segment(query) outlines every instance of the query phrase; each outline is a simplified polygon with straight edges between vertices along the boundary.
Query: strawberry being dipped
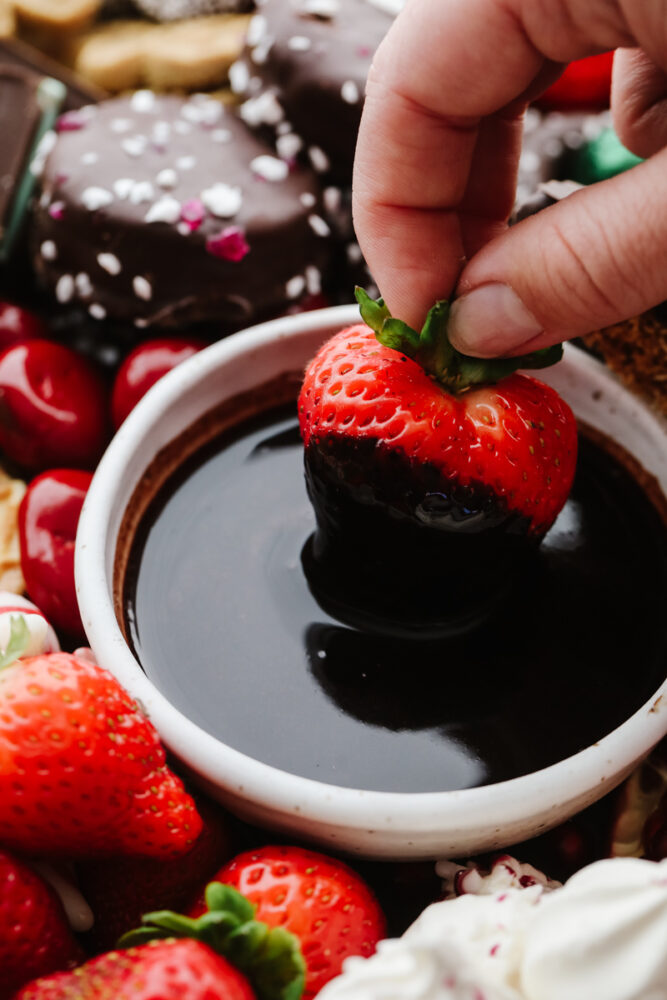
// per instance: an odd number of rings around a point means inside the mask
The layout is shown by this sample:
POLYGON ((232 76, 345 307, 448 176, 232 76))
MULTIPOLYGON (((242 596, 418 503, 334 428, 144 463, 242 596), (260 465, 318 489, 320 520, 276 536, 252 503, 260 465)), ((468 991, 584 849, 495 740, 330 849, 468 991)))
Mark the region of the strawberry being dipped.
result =
MULTIPOLYGON (((223 867, 215 877, 217 881, 234 887, 256 907, 256 918, 273 927, 280 927, 292 933, 299 939, 306 964, 304 999, 315 996, 326 983, 340 973, 344 959, 353 955, 367 957, 374 953, 378 941, 386 935, 386 921, 378 901, 361 877, 340 861, 316 852, 292 846, 267 846, 240 854, 223 867)), ((207 910, 203 895, 190 912, 191 916, 198 917, 207 910)))
POLYGON ((30 979, 74 966, 82 957, 82 952, 71 932, 62 905, 53 890, 23 862, 4 851, 0 852, 0 1000, 5 1000, 30 979))
POLYGON ((29 641, 28 629, 21 615, 15 617, 10 641, 0 661, 0 844, 30 855, 79 857, 120 854, 167 858, 187 852, 200 832, 201 820, 179 779, 165 766, 165 754, 155 730, 120 684, 106 670, 68 653, 53 653, 17 660, 29 641))
POLYGON ((393 622, 398 630, 464 629, 495 605, 498 593, 507 591, 509 577, 545 534, 565 502, 573 480, 577 449, 576 423, 569 408, 553 389, 515 370, 544 367, 560 359, 562 348, 551 348, 522 358, 479 360, 461 355, 450 345, 447 335, 448 304, 437 303, 420 334, 390 316, 381 299, 376 303, 358 289, 363 323, 342 331, 325 344, 308 367, 299 398, 299 422, 305 446, 306 481, 319 528, 303 559, 309 582, 321 602, 339 618, 347 619, 363 606, 366 626, 379 619, 393 622))

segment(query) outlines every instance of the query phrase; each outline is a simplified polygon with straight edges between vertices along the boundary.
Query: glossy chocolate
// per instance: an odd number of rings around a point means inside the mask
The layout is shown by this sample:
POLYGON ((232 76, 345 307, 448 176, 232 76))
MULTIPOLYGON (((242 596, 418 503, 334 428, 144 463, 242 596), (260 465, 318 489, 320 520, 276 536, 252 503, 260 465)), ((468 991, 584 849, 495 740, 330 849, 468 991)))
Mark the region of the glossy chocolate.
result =
MULTIPOLYGON (((293 773, 347 787, 413 792, 463 788, 509 779, 552 764, 588 746, 616 727, 648 699, 663 678, 667 641, 664 606, 667 591, 667 533, 661 517, 638 482, 617 459, 583 436, 578 471, 571 498, 534 558, 528 561, 506 598, 480 627, 438 638, 404 634, 360 620, 348 625, 320 607, 305 577, 315 523, 303 480, 303 452, 292 407, 258 415, 232 428, 185 460, 152 500, 135 536, 124 591, 126 628, 145 671, 167 698, 198 724, 239 751, 293 773)), ((387 557, 374 576, 376 592, 390 593, 397 581, 391 565, 391 532, 386 533, 387 557)), ((458 579, 444 561, 436 597, 445 603, 456 593, 458 579)), ((412 579, 413 607, 432 599, 417 568, 412 579)), ((480 571, 477 582, 482 602, 497 582, 480 571)))

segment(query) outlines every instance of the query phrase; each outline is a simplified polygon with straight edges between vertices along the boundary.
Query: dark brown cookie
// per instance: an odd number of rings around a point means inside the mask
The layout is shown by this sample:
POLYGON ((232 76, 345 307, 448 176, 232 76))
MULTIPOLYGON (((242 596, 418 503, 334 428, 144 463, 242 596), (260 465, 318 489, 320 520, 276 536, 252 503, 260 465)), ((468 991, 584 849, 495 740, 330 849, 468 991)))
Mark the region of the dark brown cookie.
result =
POLYGON ((37 271, 60 303, 81 302, 95 319, 111 318, 134 322, 138 328, 214 321, 227 330, 278 310, 314 284, 330 253, 329 227, 322 217, 316 178, 307 169, 289 166, 277 158, 221 103, 202 94, 186 99, 139 91, 130 98, 115 99, 62 117, 58 139, 45 167, 42 193, 33 222, 32 240, 37 271))

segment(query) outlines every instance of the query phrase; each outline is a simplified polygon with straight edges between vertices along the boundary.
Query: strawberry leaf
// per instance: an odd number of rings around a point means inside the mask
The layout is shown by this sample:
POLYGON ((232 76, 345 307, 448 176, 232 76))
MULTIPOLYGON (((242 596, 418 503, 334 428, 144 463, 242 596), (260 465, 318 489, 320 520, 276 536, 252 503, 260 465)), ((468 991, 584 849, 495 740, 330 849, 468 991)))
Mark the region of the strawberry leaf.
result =
POLYGON ((10 616, 10 636, 9 641, 4 651, 0 656, 0 669, 7 667, 13 663, 24 654, 30 641, 30 632, 24 615, 20 614, 10 616))
POLYGON ((476 385, 496 383, 519 369, 537 369, 547 367, 560 361, 563 351, 560 344, 519 357, 483 359, 467 356, 456 350, 450 342, 448 334, 450 307, 447 301, 441 300, 430 310, 420 334, 402 321, 392 317, 383 300, 373 301, 363 289, 356 288, 355 292, 363 320, 371 327, 380 343, 413 359, 450 393, 462 393, 476 385))
POLYGON ((205 897, 208 910, 196 919, 164 910, 146 914, 142 919, 142 927, 123 935, 118 944, 120 948, 130 947, 156 938, 173 937, 179 938, 190 937, 205 943, 227 960, 246 976, 259 1000, 300 1000, 305 982, 305 964, 298 939, 282 928, 270 928, 264 923, 254 920, 255 907, 233 887, 219 883, 212 883, 206 888, 205 897))

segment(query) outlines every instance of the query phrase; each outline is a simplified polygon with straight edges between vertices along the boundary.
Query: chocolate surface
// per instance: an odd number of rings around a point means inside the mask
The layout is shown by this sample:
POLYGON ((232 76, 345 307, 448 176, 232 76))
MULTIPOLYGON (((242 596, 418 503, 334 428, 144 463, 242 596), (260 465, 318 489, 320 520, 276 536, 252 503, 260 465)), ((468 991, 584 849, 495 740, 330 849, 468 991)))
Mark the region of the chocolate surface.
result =
POLYGON ((305 168, 287 166, 218 101, 201 94, 187 100, 140 91, 128 99, 109 100, 62 118, 58 140, 47 162, 32 234, 36 268, 59 302, 83 302, 95 319, 112 318, 133 321, 139 328, 213 321, 232 328, 281 307, 313 284, 329 255, 329 228, 322 218, 316 177, 305 168))
MULTIPOLYGON (((399 635, 343 620, 320 606, 301 565, 316 523, 303 483, 303 451, 292 406, 259 414, 226 431, 186 459, 155 495, 146 509, 132 545, 123 595, 126 627, 145 671, 166 697, 194 721, 236 749, 290 772, 348 787, 411 792, 464 788, 512 778, 562 760, 610 732, 649 698, 663 679, 667 637, 663 611, 667 587, 667 534, 663 520, 636 479, 617 458, 584 436, 572 496, 501 611, 470 632, 437 638, 399 635)), ((390 529, 386 538, 387 564, 378 568, 374 588, 387 592, 393 587, 390 529)), ((443 603, 457 590, 458 578, 445 565, 437 588, 443 603)), ((423 597, 423 580, 415 573, 412 601, 417 609, 423 597)), ((480 571, 478 585, 482 601, 491 581, 480 571)))
POLYGON ((251 23, 244 56, 229 75, 234 89, 246 98, 240 114, 251 124, 275 126, 278 134, 278 146, 298 151, 299 140, 317 169, 330 172, 341 183, 349 183, 367 76, 375 51, 394 20, 383 4, 364 0, 266 0, 251 23), (286 132, 285 122, 289 122, 292 128, 286 132))

